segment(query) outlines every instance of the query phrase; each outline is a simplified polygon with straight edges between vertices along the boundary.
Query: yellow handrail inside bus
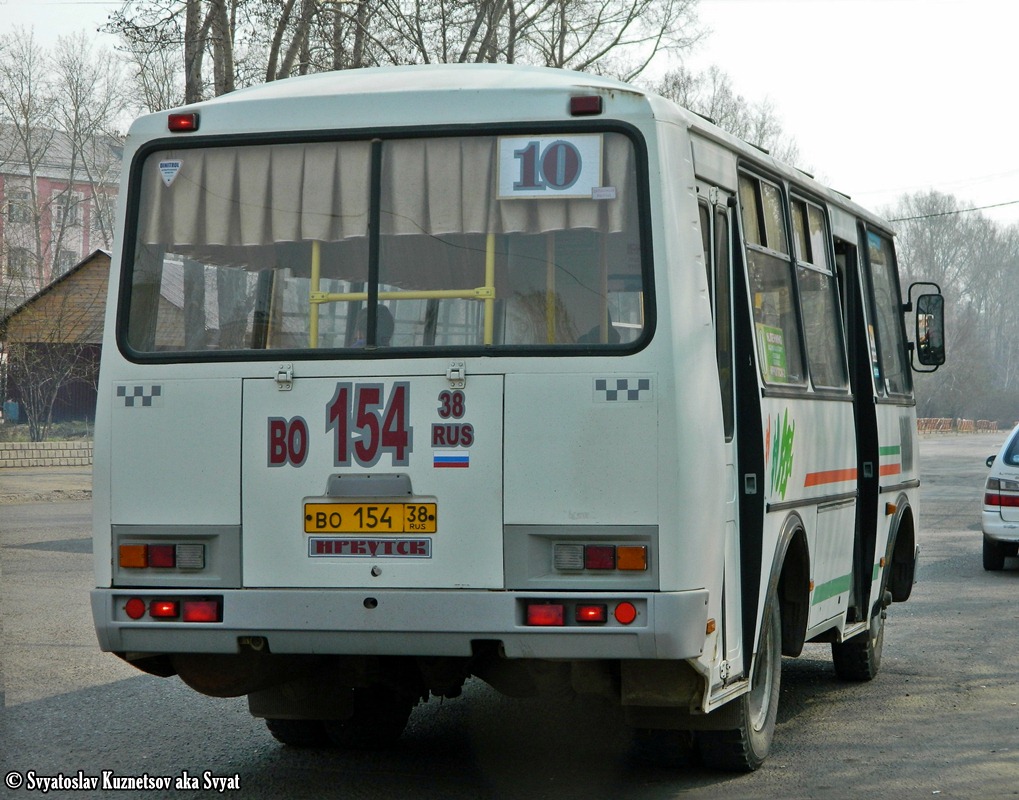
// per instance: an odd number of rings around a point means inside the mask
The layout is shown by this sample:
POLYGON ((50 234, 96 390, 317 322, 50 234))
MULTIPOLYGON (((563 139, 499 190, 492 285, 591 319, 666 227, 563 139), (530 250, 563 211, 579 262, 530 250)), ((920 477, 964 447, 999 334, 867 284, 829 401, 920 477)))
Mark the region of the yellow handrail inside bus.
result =
MULTIPOLYGON (((311 298, 320 293, 321 269, 321 243, 313 239, 312 246, 310 290, 311 298)), ((319 307, 313 299, 310 306, 309 328, 309 348, 317 348, 319 326, 319 307)))
MULTIPOLYGON (((495 282, 495 234, 487 234, 485 261, 485 285, 475 288, 435 290, 378 291, 378 300, 411 300, 458 299, 479 300, 484 302, 484 344, 490 345, 494 342, 495 282)), ((349 292, 337 293, 321 291, 321 245, 319 241, 312 241, 311 273, 309 298, 310 306, 309 331, 310 347, 317 347, 319 323, 319 305, 326 303, 367 301, 368 292, 349 292)))

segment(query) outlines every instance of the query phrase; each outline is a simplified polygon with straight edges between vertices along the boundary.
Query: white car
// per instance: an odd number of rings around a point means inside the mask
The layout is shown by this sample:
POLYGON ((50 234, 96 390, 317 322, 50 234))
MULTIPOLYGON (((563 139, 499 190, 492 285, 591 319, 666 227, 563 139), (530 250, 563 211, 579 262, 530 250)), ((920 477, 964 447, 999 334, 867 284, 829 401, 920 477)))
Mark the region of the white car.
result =
POLYGON ((1003 570, 1005 558, 1019 554, 1019 424, 1009 435, 998 454, 987 459, 991 471, 987 479, 983 503, 982 523, 983 539, 983 565, 985 570, 1003 570))

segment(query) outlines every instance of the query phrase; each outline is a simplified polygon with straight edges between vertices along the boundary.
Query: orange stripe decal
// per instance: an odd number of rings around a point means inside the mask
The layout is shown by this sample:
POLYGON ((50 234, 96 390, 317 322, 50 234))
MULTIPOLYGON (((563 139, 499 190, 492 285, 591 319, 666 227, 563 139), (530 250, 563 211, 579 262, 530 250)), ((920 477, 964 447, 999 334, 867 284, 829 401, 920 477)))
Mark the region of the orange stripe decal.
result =
POLYGON ((848 481, 855 481, 857 478, 857 470, 854 468, 850 469, 832 470, 810 473, 806 475, 804 486, 808 487, 848 481))
POLYGON ((896 475, 901 473, 901 464, 885 464, 879 466, 879 472, 880 476, 896 475))

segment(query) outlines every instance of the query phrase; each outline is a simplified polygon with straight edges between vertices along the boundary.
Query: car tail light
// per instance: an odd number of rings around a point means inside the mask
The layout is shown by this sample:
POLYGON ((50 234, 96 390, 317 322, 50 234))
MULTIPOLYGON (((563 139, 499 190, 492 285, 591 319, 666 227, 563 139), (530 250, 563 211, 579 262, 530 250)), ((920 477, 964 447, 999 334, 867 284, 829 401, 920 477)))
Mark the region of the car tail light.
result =
POLYGON ((995 478, 987 478, 984 504, 989 506, 1012 507, 1019 507, 1019 481, 995 478))

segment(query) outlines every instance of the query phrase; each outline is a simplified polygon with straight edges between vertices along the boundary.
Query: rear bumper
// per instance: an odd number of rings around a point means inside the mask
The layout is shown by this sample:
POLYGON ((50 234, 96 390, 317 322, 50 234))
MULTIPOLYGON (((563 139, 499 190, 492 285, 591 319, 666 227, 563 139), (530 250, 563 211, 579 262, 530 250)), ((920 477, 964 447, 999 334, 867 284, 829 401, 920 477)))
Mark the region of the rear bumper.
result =
POLYGON ((984 510, 982 514, 982 530, 985 537, 1001 542, 1014 543, 1019 543, 1019 522, 1011 522, 1003 520, 998 510, 990 511, 984 510))
POLYGON ((102 650, 121 653, 238 653, 239 638, 264 637, 272 653, 470 656, 475 641, 499 641, 508 658, 573 659, 684 659, 700 657, 706 643, 708 590, 667 593, 572 593, 479 591, 248 589, 218 591, 130 589, 95 589, 90 596, 97 635, 102 650), (138 597, 147 603, 155 599, 221 596, 224 621, 217 623, 192 623, 150 619, 130 620, 123 609, 128 599, 138 597), (605 603, 608 609, 609 622, 595 626, 576 624, 568 613, 568 624, 561 627, 536 627, 524 625, 526 605, 530 601, 563 602, 571 609, 578 603, 605 603), (613 608, 624 600, 637 608, 637 618, 626 626, 613 618, 613 608))

